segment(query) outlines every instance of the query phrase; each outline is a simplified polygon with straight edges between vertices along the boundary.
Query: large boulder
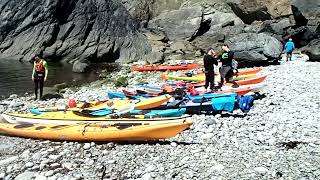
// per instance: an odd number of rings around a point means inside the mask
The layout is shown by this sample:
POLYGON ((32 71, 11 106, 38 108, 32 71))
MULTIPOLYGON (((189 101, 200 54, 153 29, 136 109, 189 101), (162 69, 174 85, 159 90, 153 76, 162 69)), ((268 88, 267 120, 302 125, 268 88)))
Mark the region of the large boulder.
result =
POLYGON ((309 57, 310 60, 313 61, 320 61, 320 39, 314 39, 316 40, 312 40, 307 46, 302 48, 302 52, 306 53, 309 57))
POLYGON ((238 1, 233 1, 229 2, 229 4, 232 8, 235 14, 242 19, 244 23, 250 24, 255 21, 261 21, 275 19, 282 17, 286 17, 292 15, 291 5, 289 1, 287 0, 277 0, 279 1, 271 0, 240 0, 238 1))
POLYGON ((139 26, 136 22, 120 2, 114 1, 107 1, 93 0, 89 1, 71 0, 53 0, 49 1, 35 0, 2 0, 0 3, 0 58, 7 57, 16 58, 24 60, 31 60, 34 54, 42 53, 46 58, 57 59, 62 59, 66 61, 73 62, 78 61, 83 62, 85 61, 98 62, 104 61, 111 62, 117 61, 122 62, 134 61, 139 60, 151 51, 151 49, 143 35, 139 31, 139 26))
POLYGON ((299 25, 307 25, 309 29, 313 32, 316 32, 318 28, 319 31, 320 19, 320 10, 319 6, 320 6, 319 0, 309 0, 305 1, 299 0, 290 0, 291 3, 293 8, 294 15, 296 20, 299 25))
POLYGON ((161 13, 161 14, 153 19, 149 22, 148 28, 159 29, 163 31, 167 36, 169 40, 188 40, 192 38, 197 32, 200 27, 200 26, 202 19, 202 8, 201 6, 197 6, 195 7, 181 8, 181 9, 168 12, 161 13))
POLYGON ((275 38, 263 33, 255 34, 257 33, 242 33, 231 38, 226 41, 229 45, 231 50, 235 51, 235 56, 237 60, 242 61, 260 61, 276 59, 280 57, 283 48, 281 42, 279 41, 275 38))

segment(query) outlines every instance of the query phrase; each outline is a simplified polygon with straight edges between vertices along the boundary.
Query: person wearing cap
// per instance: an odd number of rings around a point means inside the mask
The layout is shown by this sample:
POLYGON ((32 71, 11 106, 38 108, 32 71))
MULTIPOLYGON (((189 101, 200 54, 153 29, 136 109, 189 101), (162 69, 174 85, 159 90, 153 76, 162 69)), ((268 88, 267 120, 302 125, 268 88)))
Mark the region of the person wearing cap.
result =
POLYGON ((289 38, 289 41, 286 43, 284 48, 286 52, 286 61, 289 61, 287 60, 291 61, 293 51, 295 48, 295 46, 292 40, 292 38, 289 38))
POLYGON ((205 54, 203 60, 205 72, 205 88, 208 93, 207 87, 208 88, 210 85, 210 90, 213 91, 214 89, 214 76, 215 78, 214 69, 214 65, 218 65, 218 58, 213 48, 208 48, 206 56, 205 54))
POLYGON ((222 47, 223 51, 219 58, 221 62, 221 66, 219 70, 220 74, 221 80, 219 84, 220 89, 223 86, 224 82, 225 79, 227 83, 228 82, 232 83, 235 85, 236 85, 235 81, 232 81, 231 79, 234 74, 233 72, 233 68, 232 66, 234 58, 234 52, 230 50, 228 45, 226 44, 222 45, 222 47))

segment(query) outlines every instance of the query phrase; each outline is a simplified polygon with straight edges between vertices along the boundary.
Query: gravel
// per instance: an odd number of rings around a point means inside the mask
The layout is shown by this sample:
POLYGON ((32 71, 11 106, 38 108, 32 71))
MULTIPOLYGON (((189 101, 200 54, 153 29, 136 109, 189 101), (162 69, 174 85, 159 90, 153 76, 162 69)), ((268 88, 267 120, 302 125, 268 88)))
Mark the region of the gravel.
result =
MULTIPOLYGON (((132 143, 99 143, 55 142, 0 136, 0 177, 4 179, 20 179, 24 177, 53 180, 68 179, 173 179, 309 179, 320 179, 320 125, 318 121, 320 117, 319 111, 320 107, 320 63, 295 61, 280 65, 266 67, 262 73, 268 73, 267 86, 260 92, 267 97, 254 102, 254 107, 246 116, 240 113, 216 115, 194 115, 191 119, 195 122, 190 129, 185 131, 174 138, 164 141, 132 143)), ((2 101, 0 111, 25 111, 29 108, 50 105, 65 104, 66 100, 54 100, 36 102, 30 97, 18 97, 14 95, 7 99, 2 101)), ((92 84, 78 89, 67 89, 64 95, 66 99, 72 97, 85 100, 105 99, 107 89, 116 89, 112 86, 104 84, 96 87, 92 84)), ((136 83, 141 77, 141 73, 134 72, 128 74, 130 84, 136 83)), ((144 73, 143 77, 150 77, 147 82, 156 82, 161 73, 144 73)), ((126 74, 120 70, 119 74, 126 74)))

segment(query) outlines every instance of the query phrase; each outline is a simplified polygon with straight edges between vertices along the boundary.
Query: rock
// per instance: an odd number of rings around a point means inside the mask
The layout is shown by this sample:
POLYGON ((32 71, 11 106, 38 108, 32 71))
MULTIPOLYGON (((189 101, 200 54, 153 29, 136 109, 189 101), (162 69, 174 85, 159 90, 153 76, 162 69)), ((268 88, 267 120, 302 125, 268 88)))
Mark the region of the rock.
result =
POLYGON ((83 149, 87 150, 90 149, 91 145, 90 143, 85 143, 83 147, 83 149))
POLYGON ((148 172, 153 172, 156 168, 156 166, 152 165, 148 165, 146 169, 145 168, 145 172, 150 173, 148 172))
POLYGON ((64 163, 63 162, 62 167, 65 168, 69 170, 72 170, 73 168, 73 164, 71 163, 64 163))
POLYGON ((142 180, 152 180, 153 179, 150 173, 147 173, 142 176, 142 180))
POLYGON ((107 164, 115 164, 116 162, 116 160, 111 160, 107 161, 107 164))
POLYGON ((217 164, 215 165, 209 169, 213 171, 218 171, 218 172, 223 170, 224 168, 225 167, 221 164, 217 164))
POLYGON ((128 81, 126 77, 121 77, 117 78, 115 82, 115 86, 124 87, 128 85, 128 81))
MULTIPOLYGON (((16 0, 9 3, 6 1, 1 1, 0 22, 4 22, 0 24, 0 47, 1 53, 0 58, 11 57, 14 59, 31 60, 35 54, 43 54, 46 59, 64 59, 65 61, 88 60, 91 62, 103 60, 110 62, 117 60, 121 62, 130 61, 134 61, 140 59, 149 53, 150 49, 143 35, 138 31, 139 27, 136 21, 123 6, 119 1, 88 1, 84 2, 78 1, 69 1, 65 0, 59 1, 50 1, 46 2, 38 0, 34 1, 29 0, 25 0, 23 4, 24 12, 21 11, 21 2, 16 0), (56 16, 56 14, 62 14, 62 16, 56 16)), ((148 4, 149 1, 144 1, 148 4)))
POLYGON ((0 161, 0 166, 3 167, 9 164, 10 164, 15 161, 18 160, 18 156, 13 156, 11 157, 0 161))
POLYGON ((5 179, 3 178, 7 175, 3 172, 1 172, 0 175, 0 179, 5 179))
POLYGON ((47 177, 42 175, 37 175, 34 180, 47 180, 47 177))
POLYGON ((48 158, 54 161, 58 161, 56 160, 61 156, 57 155, 49 155, 48 158))
POLYGON ((254 170, 255 171, 258 173, 262 174, 266 174, 268 171, 268 169, 264 167, 255 167, 254 170))
POLYGON ((81 73, 85 72, 86 68, 90 65, 87 63, 85 63, 77 61, 73 64, 73 68, 72 71, 74 72, 81 73))
POLYGON ((300 1, 298 0, 290 0, 290 1, 292 5, 293 14, 294 14, 297 25, 302 26, 306 25, 311 32, 312 33, 319 33, 319 25, 320 21, 319 16, 320 18, 319 1, 317 0, 300 1))
POLYGON ((34 166, 35 165, 31 162, 28 162, 24 165, 28 168, 30 168, 34 166))
POLYGON ((56 84, 55 83, 54 88, 58 90, 58 91, 64 89, 68 87, 67 83, 59 83, 61 84, 56 84))
POLYGON ((202 9, 199 5, 195 7, 183 8, 180 9, 162 13, 158 16, 154 18, 149 22, 148 27, 149 28, 160 29, 164 31, 170 41, 179 39, 186 40, 187 40, 191 39, 193 35, 195 35, 198 30, 199 29, 202 17, 202 9))
POLYGON ((170 145, 174 147, 177 147, 177 143, 175 142, 171 142, 170 145))
POLYGON ((29 158, 30 154, 30 150, 25 150, 21 155, 21 157, 25 159, 29 158))
POLYGON ((163 63, 164 61, 164 57, 165 57, 163 52, 152 51, 150 54, 145 57, 146 58, 146 62, 149 64, 163 63))
POLYGON ((50 170, 46 172, 45 175, 47 177, 49 177, 53 175, 54 173, 54 171, 52 170, 50 170))
POLYGON ((282 45, 277 39, 263 33, 256 34, 252 33, 243 33, 231 38, 227 40, 227 43, 234 52, 235 50, 235 58, 239 61, 241 62, 242 60, 251 61, 262 61, 272 59, 276 59, 280 57, 282 50, 282 45))
POLYGON ((261 0, 242 0, 238 1, 235 1, 229 2, 229 4, 236 15, 242 19, 242 21, 246 23, 246 24, 250 24, 255 21, 261 21, 279 18, 281 17, 285 17, 293 14, 291 9, 291 5, 288 0, 278 0, 280 1, 269 0, 265 1, 261 0))
POLYGON ((201 137, 201 139, 206 140, 212 139, 214 136, 214 134, 212 133, 205 133, 207 134, 203 134, 201 137))
POLYGON ((31 172, 28 171, 24 172, 15 177, 14 180, 28 180, 33 179, 34 175, 35 177, 35 172, 31 172))
POLYGON ((302 48, 301 51, 309 56, 310 61, 320 61, 320 38, 318 39, 316 39, 310 42, 307 46, 302 48))

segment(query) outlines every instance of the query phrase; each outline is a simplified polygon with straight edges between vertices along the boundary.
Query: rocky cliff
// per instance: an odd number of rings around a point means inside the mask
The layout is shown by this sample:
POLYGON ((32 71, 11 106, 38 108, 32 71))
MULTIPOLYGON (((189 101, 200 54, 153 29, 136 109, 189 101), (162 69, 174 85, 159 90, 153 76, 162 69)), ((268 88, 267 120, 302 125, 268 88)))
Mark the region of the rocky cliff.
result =
POLYGON ((180 0, 173 1, 169 0, 109 0, 45 0, 1 0, 0 5, 0 58, 8 57, 23 60, 31 60, 33 55, 41 53, 47 59, 68 61, 74 64, 74 71, 83 71, 90 62, 127 62, 144 60, 150 63, 175 59, 192 59, 201 56, 206 48, 210 46, 217 48, 223 43, 227 43, 236 51, 236 55, 239 60, 261 61, 274 59, 278 58, 282 50, 283 43, 291 36, 298 47, 304 47, 303 50, 309 54, 311 58, 318 58, 319 37, 320 27, 319 2, 315 0, 302 1, 296 0, 180 0))

